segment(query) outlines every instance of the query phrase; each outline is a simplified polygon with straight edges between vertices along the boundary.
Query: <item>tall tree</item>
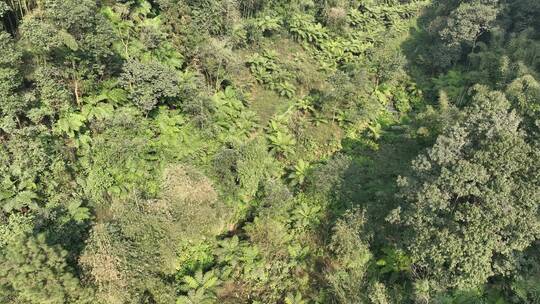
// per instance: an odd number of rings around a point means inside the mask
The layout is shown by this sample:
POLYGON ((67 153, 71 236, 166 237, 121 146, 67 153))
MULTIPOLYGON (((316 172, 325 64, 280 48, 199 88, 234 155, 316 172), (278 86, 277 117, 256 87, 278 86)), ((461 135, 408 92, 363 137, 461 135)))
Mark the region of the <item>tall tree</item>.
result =
MULTIPOLYGON (((54 79, 56 86, 64 87, 71 93, 69 101, 73 100, 75 105, 81 106, 83 94, 96 85, 97 80, 106 73, 115 72, 115 65, 110 64, 114 58, 111 47, 114 36, 109 24, 103 15, 95 13, 99 10, 98 1, 86 0, 80 1, 70 0, 66 1, 52 0, 43 0, 34 12, 24 17, 19 29, 20 37, 20 43, 28 53, 36 66, 35 73, 28 77, 36 82, 38 89, 47 84, 47 80, 54 79), (43 74, 51 76, 45 78, 43 74)), ((49 106, 57 103, 50 100, 43 90, 38 90, 37 95, 42 93, 46 96, 39 96, 49 117, 62 107, 49 106)), ((71 103, 63 101, 68 107, 71 103)), ((62 110, 66 109, 65 105, 62 110)))
POLYGON ((519 126, 521 122, 517 114, 509 109, 509 103, 501 92, 490 92, 484 87, 477 86, 473 105, 466 109, 461 120, 440 135, 433 147, 413 161, 411 175, 399 178, 398 182, 402 189, 401 196, 403 203, 390 214, 389 219, 402 225, 406 229, 405 242, 420 276, 434 280, 443 287, 472 288, 483 284, 491 275, 511 273, 516 252, 522 251, 540 236, 539 206, 540 190, 539 167, 540 153, 528 144, 519 126))
POLYGON ((47 245, 45 234, 41 234, 36 237, 29 236, 16 239, 9 243, 0 253, 0 298, 5 303, 34 303, 38 304, 87 303, 92 303, 92 293, 88 290, 81 287, 77 278, 73 276, 65 260, 66 252, 55 246, 47 245))
MULTIPOLYGON (((25 107, 23 102, 16 92, 22 83, 22 79, 18 69, 21 62, 22 55, 18 48, 16 48, 12 38, 7 32, 3 31, 0 26, 0 112, 0 131, 8 132, 16 126, 18 115, 25 111, 25 107)), ((0 17, 1 15, 1 7, 0 9, 0 17)))

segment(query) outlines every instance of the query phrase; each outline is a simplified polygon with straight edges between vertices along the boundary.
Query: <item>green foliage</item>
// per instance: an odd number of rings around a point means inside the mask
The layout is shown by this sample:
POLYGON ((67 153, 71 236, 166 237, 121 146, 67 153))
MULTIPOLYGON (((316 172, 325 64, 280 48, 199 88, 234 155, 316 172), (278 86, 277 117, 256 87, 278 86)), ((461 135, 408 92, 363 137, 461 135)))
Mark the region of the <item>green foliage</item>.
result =
POLYGON ((328 38, 328 35, 325 30, 320 23, 316 23, 312 15, 306 14, 302 14, 298 13, 291 16, 291 18, 287 21, 289 29, 291 33, 297 40, 306 41, 310 43, 319 44, 324 40, 328 38))
POLYGON ((296 142, 294 138, 289 134, 278 130, 269 135, 268 134, 268 139, 272 148, 278 153, 285 155, 289 155, 289 154, 293 153, 292 147, 294 146, 296 142))
POLYGON ((8 132, 16 127, 16 117, 26 109, 24 102, 16 93, 16 89, 20 86, 22 80, 17 66, 20 62, 22 54, 15 46, 13 41, 9 34, 0 29, 0 59, 0 86, 0 99, 2 100, 2 104, 0 107, 0 129, 8 132))
POLYGON ((255 113, 247 109, 237 92, 231 87, 228 87, 223 91, 218 92, 213 96, 212 100, 215 106, 216 112, 214 117, 217 130, 224 140, 232 139, 245 139, 249 137, 256 127, 257 118, 255 113))
POLYGON ((189 4, 194 21, 198 28, 203 31, 207 31, 213 35, 222 35, 230 33, 233 25, 236 20, 238 14, 237 7, 237 3, 234 1, 219 1, 197 0, 189 4))
POLYGON ((176 161, 181 160, 189 156, 197 153, 204 145, 200 136, 195 132, 195 128, 189 123, 185 116, 181 114, 178 110, 169 110, 165 107, 161 106, 156 114, 153 127, 153 130, 156 135, 151 143, 152 151, 151 159, 163 162, 171 160, 176 161))
POLYGON ((299 205, 296 207, 291 215, 291 221, 294 227, 301 230, 310 228, 319 224, 320 220, 320 214, 322 207, 319 201, 310 201, 302 196, 299 200, 299 205))
POLYGON ((278 61, 277 54, 271 51, 266 51, 261 55, 256 53, 248 62, 251 72, 259 83, 263 84, 270 89, 274 90, 284 97, 291 98, 295 95, 296 88, 291 82, 293 78, 292 74, 288 71, 284 69, 278 61))
POLYGON ((268 15, 263 17, 255 19, 255 24, 259 30, 263 33, 268 35, 274 32, 276 32, 280 30, 282 21, 279 16, 274 17, 272 16, 268 16, 268 15))
POLYGON ((75 137, 75 132, 78 132, 85 123, 86 119, 83 115, 75 113, 71 113, 58 120, 56 130, 59 133, 65 133, 71 138, 75 137))
MULTIPOLYGON (((41 180, 49 178, 53 179, 57 177, 51 169, 55 164, 61 171, 62 161, 58 159, 62 154, 51 152, 48 156, 47 154, 50 148, 55 146, 50 137, 48 132, 34 128, 25 128, 12 133, 12 138, 0 146, 0 159, 2 180, 0 182, 0 200, 4 212, 10 213, 14 211, 19 211, 28 208, 37 212, 43 207, 43 202, 47 197, 50 201, 53 197, 47 193, 47 184, 42 183, 41 180)), ((49 185, 52 191, 58 185, 59 180, 49 185)))
POLYGON ((500 8, 493 4, 488 3, 484 4, 480 1, 474 1, 471 3, 465 3, 461 4, 451 12, 445 21, 446 23, 439 33, 443 40, 450 45, 455 44, 464 43, 475 44, 477 39, 484 33, 490 30, 496 18, 500 8))
POLYGON ((383 251, 384 255, 381 259, 377 260, 376 265, 380 267, 381 274, 390 273, 407 272, 411 270, 411 260, 405 253, 400 250, 396 250, 389 248, 384 248, 383 251))
MULTIPOLYGON (((203 244, 189 249, 188 245, 222 232, 227 219, 227 212, 217 200, 217 195, 208 179, 198 172, 188 167, 177 165, 166 169, 164 173, 161 199, 143 200, 136 197, 130 197, 116 202, 106 210, 103 220, 109 221, 97 225, 92 229, 88 244, 81 258, 85 271, 99 289, 98 298, 111 302, 121 302, 127 299, 142 299, 148 292, 157 303, 170 303, 175 294, 175 282, 161 280, 163 276, 181 275, 195 266, 206 266, 212 261, 208 254, 209 248, 203 244), (182 246, 171 246, 171 244, 182 244, 182 246)), ((201 291, 193 290, 193 295, 198 296, 201 291)))
POLYGON ((352 37, 348 37, 346 38, 339 38, 332 40, 325 40, 320 43, 321 55, 323 59, 331 66, 335 66, 338 64, 347 64, 355 61, 358 57, 366 54, 373 46, 371 42, 352 37))
POLYGON ((261 182, 276 175, 278 168, 268 152, 267 146, 262 139, 259 138, 245 144, 240 149, 240 157, 236 164, 239 185, 241 190, 240 195, 242 196, 253 197, 259 189, 261 182))
POLYGON ((539 280, 537 276, 533 276, 529 277, 522 278, 518 280, 512 284, 512 288, 517 295, 520 300, 525 302, 534 303, 540 303, 540 290, 539 288, 540 284, 539 280))
POLYGON ((435 91, 443 91, 447 95, 449 99, 457 103, 459 103, 463 93, 463 88, 465 84, 465 80, 463 75, 460 71, 450 70, 446 75, 442 75, 435 79, 433 79, 434 87, 435 91))
POLYGON ((79 281, 72 273, 66 262, 67 252, 55 246, 47 245, 45 235, 41 234, 36 237, 32 236, 25 236, 8 243, 0 256, 1 273, 0 288, 1 292, 0 296, 3 300, 11 302, 10 298, 14 297, 14 302, 41 303, 63 303, 67 301, 71 303, 93 303, 91 291, 81 287, 79 281))
POLYGON ((112 44, 115 52, 127 60, 139 59, 143 61, 148 61, 155 60, 171 68, 180 68, 184 61, 183 55, 177 50, 173 46, 170 41, 166 39, 168 35, 163 29, 163 22, 161 17, 154 15, 151 3, 147 1, 136 1, 136 3, 118 3, 113 6, 105 6, 101 9, 101 13, 109 20, 116 35, 120 39, 112 44))
POLYGON ((28 234, 32 232, 33 228, 33 220, 36 219, 32 216, 28 216, 17 214, 13 214, 7 217, 3 217, 0 223, 0 248, 4 249, 7 245, 11 244, 20 238, 24 238, 28 234))
POLYGON ((512 271, 511 266, 503 262, 511 258, 512 252, 524 250, 535 237, 537 224, 535 218, 526 216, 536 213, 538 206, 532 198, 537 196, 537 181, 533 173, 538 157, 518 129, 520 121, 516 114, 508 111, 508 102, 500 92, 490 92, 485 88, 477 86, 474 105, 465 110, 465 116, 438 138, 434 146, 426 153, 413 162, 413 176, 399 179, 405 203, 395 210, 398 217, 408 230, 408 244, 412 260, 420 268, 429 269, 428 277, 437 280, 442 287, 475 288, 484 283, 491 276, 512 271), (497 169, 505 167, 504 172, 497 169))
POLYGON ((248 199, 253 198, 258 191, 264 181, 271 178, 279 175, 280 169, 268 151, 267 143, 260 137, 249 141, 235 149, 227 149, 216 155, 214 162, 215 169, 221 180, 224 186, 237 187, 236 191, 229 192, 239 196, 244 199, 248 199))
POLYGON ((284 114, 276 116, 270 121, 267 130, 267 137, 270 147, 277 155, 282 156, 288 156, 294 153, 293 147, 294 147, 296 143, 296 139, 291 133, 287 125, 289 118, 289 113, 284 113, 284 114))
POLYGON ((294 186, 299 185, 303 185, 310 169, 310 164, 302 160, 299 160, 297 164, 292 167, 291 171, 288 176, 291 185, 294 186))
POLYGON ((92 77, 103 72, 104 64, 108 63, 112 54, 110 47, 114 38, 111 32, 109 24, 100 14, 96 14, 98 7, 97 3, 91 0, 79 1, 59 1, 51 0, 37 5, 33 13, 25 16, 19 28, 22 44, 29 53, 35 56, 34 60, 38 62, 49 62, 53 65, 60 67, 64 70, 63 81, 71 83, 74 91, 82 90, 81 76, 92 77))
POLYGON ((116 112, 112 118, 104 123, 104 133, 93 135, 91 150, 86 152, 81 160, 83 169, 86 173, 84 183, 84 190, 87 196, 96 204, 104 203, 110 195, 124 197, 130 194, 131 190, 137 189, 138 193, 143 193, 147 195, 155 194, 158 188, 158 184, 153 176, 158 168, 151 161, 154 152, 150 144, 150 136, 146 122, 138 120, 142 115, 133 109, 123 109, 116 112))
POLYGON ((297 294, 288 294, 286 298, 285 299, 285 303, 288 304, 304 304, 308 303, 304 300, 303 299, 301 294, 299 293, 295 293, 297 294))
POLYGON ((29 208, 36 209, 40 208, 36 201, 39 197, 36 193, 28 190, 24 190, 26 191, 21 191, 17 193, 3 192, 1 198, 4 203, 3 208, 4 212, 11 212, 15 210, 20 210, 26 207, 29 208))
POLYGON ((192 276, 184 276, 182 279, 184 283, 180 286, 180 290, 187 293, 187 295, 181 296, 176 301, 177 304, 214 303, 216 297, 214 289, 218 286, 220 282, 217 276, 211 271, 204 273, 200 269, 192 276))
POLYGON ((202 269, 207 269, 215 263, 213 253, 214 246, 211 245, 205 242, 200 242, 196 243, 190 242, 185 242, 179 249, 180 253, 178 259, 178 271, 177 275, 183 276, 189 273, 195 273, 195 271, 202 269))
POLYGON ((178 86, 179 78, 178 74, 175 70, 156 61, 142 62, 133 60, 128 62, 123 66, 124 71, 121 77, 121 82, 124 89, 129 92, 129 98, 142 110, 148 112, 155 108, 158 103, 163 103, 172 102, 179 94, 178 86))
MULTIPOLYGON (((306 238, 314 231, 320 222, 323 215, 324 201, 314 197, 301 196, 295 199, 279 202, 259 215, 246 229, 250 246, 242 250, 242 256, 237 259, 241 262, 231 274, 236 274, 230 279, 237 280, 240 285, 249 290, 248 294, 252 295, 254 299, 264 303, 269 302, 284 301, 288 294, 304 294, 303 292, 309 290, 310 278, 308 262, 312 256, 313 250, 306 238)), ((242 242, 239 242, 240 248, 242 248, 242 242)))
POLYGON ((293 0, 133 0, 127 1, 65 0, 0 0, 0 275, 0 302, 4 303, 348 303, 538 303, 538 193, 540 69, 539 6, 536 1, 458 0, 293 0), (410 168, 408 163, 422 150, 410 168))
POLYGON ((332 239, 330 245, 330 249, 333 257, 332 262, 334 265, 325 273, 325 278, 331 288, 332 297, 338 303, 362 303, 365 298, 365 294, 362 291, 365 286, 364 279, 366 275, 368 264, 372 258, 371 252, 363 234, 363 229, 365 218, 361 211, 357 211, 354 213, 349 213, 342 219, 338 221, 333 229, 332 239))
POLYGON ((540 110, 540 85, 534 77, 530 75, 525 75, 516 79, 511 83, 508 86, 506 90, 506 95, 517 111, 523 115, 524 119, 525 128, 528 134, 538 134, 539 122, 537 117, 540 110))

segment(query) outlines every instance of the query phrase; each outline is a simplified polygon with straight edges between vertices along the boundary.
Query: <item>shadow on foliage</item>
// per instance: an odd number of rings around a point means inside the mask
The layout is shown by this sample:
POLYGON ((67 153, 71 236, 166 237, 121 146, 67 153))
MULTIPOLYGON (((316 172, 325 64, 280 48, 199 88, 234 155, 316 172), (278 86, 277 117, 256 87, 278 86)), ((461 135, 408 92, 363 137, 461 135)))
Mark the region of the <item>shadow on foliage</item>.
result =
POLYGON ((406 174, 412 160, 422 148, 415 139, 409 138, 403 129, 389 128, 382 134, 379 145, 374 146, 364 140, 345 139, 342 144, 343 148, 342 153, 338 154, 316 170, 309 180, 308 190, 317 193, 321 193, 327 196, 332 203, 331 212, 332 222, 342 217, 345 212, 357 208, 365 210, 366 214, 366 233, 373 236, 373 245, 378 248, 389 242, 393 243, 397 237, 391 226, 386 223, 385 218, 390 210, 397 206, 396 195, 397 190, 396 180, 398 176, 406 174))

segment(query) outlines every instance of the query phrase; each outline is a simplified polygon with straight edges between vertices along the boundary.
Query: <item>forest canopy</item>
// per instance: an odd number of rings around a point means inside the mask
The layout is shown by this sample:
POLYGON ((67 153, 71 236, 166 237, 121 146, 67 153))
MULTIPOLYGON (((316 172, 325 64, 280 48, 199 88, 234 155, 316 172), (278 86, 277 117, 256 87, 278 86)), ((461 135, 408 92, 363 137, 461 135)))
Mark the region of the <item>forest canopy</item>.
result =
POLYGON ((531 0, 0 0, 0 303, 104 303, 247 304, 540 303, 540 2, 531 0))

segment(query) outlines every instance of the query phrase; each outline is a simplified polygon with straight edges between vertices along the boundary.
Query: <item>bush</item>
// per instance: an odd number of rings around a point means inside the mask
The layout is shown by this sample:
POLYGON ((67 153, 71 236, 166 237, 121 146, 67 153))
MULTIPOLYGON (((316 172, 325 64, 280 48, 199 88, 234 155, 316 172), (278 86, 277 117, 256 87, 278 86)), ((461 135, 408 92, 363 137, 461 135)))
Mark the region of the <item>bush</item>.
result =
POLYGON ((125 63, 121 77, 122 86, 129 92, 130 99, 143 111, 148 112, 155 108, 158 103, 162 103, 178 97, 179 93, 179 75, 175 70, 156 61, 152 60, 148 62, 144 62, 135 60, 130 60, 125 63))

